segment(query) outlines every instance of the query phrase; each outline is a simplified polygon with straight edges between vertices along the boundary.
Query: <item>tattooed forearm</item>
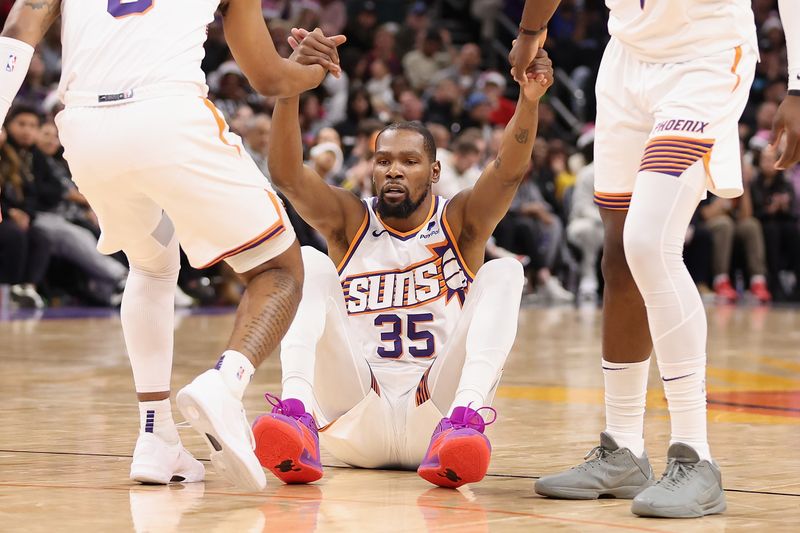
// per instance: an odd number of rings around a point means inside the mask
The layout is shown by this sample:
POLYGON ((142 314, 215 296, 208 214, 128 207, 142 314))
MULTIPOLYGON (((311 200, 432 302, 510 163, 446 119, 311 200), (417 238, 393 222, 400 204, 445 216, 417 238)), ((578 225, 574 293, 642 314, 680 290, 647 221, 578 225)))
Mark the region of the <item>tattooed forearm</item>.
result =
POLYGON ((524 144, 528 142, 529 136, 529 129, 524 128, 520 128, 519 132, 514 136, 515 140, 520 144, 524 144))

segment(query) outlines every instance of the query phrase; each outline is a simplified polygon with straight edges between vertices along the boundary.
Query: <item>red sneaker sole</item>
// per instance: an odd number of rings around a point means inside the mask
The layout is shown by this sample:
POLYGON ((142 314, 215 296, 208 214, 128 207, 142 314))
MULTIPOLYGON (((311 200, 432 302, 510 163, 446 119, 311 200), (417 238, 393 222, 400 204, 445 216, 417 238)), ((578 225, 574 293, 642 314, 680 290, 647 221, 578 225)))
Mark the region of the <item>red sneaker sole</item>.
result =
POLYGON ((439 467, 418 468, 418 473, 422 478, 437 486, 448 488, 456 488, 468 483, 474 483, 483 479, 487 472, 490 460, 490 452, 483 437, 479 435, 460 437, 449 439, 439 450, 439 467))
POLYGON ((296 429, 281 421, 269 416, 263 416, 254 424, 253 431, 256 442, 256 448, 255 453, 261 465, 273 473, 278 479, 288 484, 300 484, 314 482, 324 477, 322 468, 309 465, 300 461, 305 448, 302 439, 296 429))

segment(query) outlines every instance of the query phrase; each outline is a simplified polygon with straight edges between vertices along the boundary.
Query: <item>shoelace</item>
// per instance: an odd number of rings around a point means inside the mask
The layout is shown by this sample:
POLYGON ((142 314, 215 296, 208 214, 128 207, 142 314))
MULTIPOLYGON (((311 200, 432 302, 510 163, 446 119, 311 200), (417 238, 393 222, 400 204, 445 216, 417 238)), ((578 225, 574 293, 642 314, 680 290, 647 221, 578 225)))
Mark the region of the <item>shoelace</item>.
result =
POLYGON ((683 485, 689 477, 690 472, 694 470, 694 465, 690 463, 684 463, 671 458, 661 479, 656 483, 668 489, 676 489, 683 485))
POLYGON ((265 400, 271 405, 278 410, 279 413, 289 417, 294 418, 308 426, 310 429, 313 425, 313 428, 318 431, 319 430, 313 417, 308 413, 298 413, 293 411, 287 406, 286 402, 282 401, 279 397, 269 393, 264 393, 265 400))
POLYGON ((573 467, 573 469, 583 470, 587 468, 594 468, 597 464, 608 456, 611 452, 606 448, 601 445, 598 445, 588 452, 584 457, 585 463, 573 467), (589 458, 594 455, 594 458, 590 459, 589 458))
POLYGON ((450 418, 450 421, 453 427, 457 429, 467 427, 474 429, 479 426, 482 421, 484 426, 485 427, 492 424, 497 420, 497 410, 489 406, 481 407, 475 410, 471 409, 472 401, 466 407, 460 420, 455 418, 450 418), (489 421, 485 421, 480 413, 483 409, 489 411, 493 414, 493 418, 489 421), (480 419, 474 423, 476 416, 480 419))

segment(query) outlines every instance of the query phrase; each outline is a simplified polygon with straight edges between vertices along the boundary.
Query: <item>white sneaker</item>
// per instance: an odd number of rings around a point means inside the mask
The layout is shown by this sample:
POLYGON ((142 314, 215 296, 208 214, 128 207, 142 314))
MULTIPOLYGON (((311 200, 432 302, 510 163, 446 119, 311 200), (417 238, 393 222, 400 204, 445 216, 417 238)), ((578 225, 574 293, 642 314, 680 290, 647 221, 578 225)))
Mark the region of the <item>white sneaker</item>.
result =
POLYGON ((43 309, 45 306, 43 299, 38 293, 32 284, 20 284, 11 286, 11 296, 21 307, 39 309, 43 309))
POLYGON ((596 278, 592 276, 586 276, 581 279, 579 285, 578 294, 579 300, 584 300, 595 301, 598 297, 597 290, 598 292, 598 283, 596 278))
POLYGON ((180 287, 176 285, 175 302, 175 308, 187 308, 191 307, 195 304, 195 300, 190 296, 183 291, 180 287))
POLYGON ((556 277, 551 276, 544 282, 542 287, 549 300, 554 303, 569 303, 573 302, 575 298, 573 293, 564 288, 556 277))
POLYGON ((178 407, 185 418, 191 425, 207 442, 211 451, 210 459, 218 473, 240 488, 253 491, 262 491, 266 486, 266 475, 254 452, 255 440, 241 401, 233 396, 218 370, 210 369, 200 375, 177 393, 176 400, 178 407))
POLYGON ((151 433, 141 433, 138 438, 133 455, 130 473, 130 479, 141 483, 167 484, 172 481, 179 482, 199 482, 204 480, 205 467, 183 448, 181 443, 169 444, 157 436, 151 433))

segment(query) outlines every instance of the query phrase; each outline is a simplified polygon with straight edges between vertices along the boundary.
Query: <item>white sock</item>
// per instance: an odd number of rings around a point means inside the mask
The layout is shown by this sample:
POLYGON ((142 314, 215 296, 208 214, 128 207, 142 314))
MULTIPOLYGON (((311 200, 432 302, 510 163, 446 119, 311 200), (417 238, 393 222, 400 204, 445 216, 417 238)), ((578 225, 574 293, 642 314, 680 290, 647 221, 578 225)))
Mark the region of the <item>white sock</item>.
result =
POLYGON ((237 399, 241 399, 247 386, 250 382, 256 369, 246 356, 239 352, 232 350, 226 350, 220 358, 215 368, 220 371, 226 384, 237 399))
POLYGON ((313 385, 302 377, 296 376, 283 377, 281 400, 292 398, 302 401, 307 413, 312 411, 314 403, 313 385))
POLYGON ((646 361, 630 363, 614 363, 603 360, 602 365, 605 385, 606 431, 614 438, 620 447, 627 448, 637 457, 641 457, 644 452, 643 428, 647 389, 648 374, 650 362, 649 357, 646 361))
POLYGON ((689 445, 696 450, 701 459, 711 460, 711 456, 707 436, 706 403, 705 377, 706 369, 706 355, 670 363, 658 362, 665 393, 669 407, 671 423, 671 436, 670 445, 679 442, 689 445))
POLYGON ((170 399, 168 398, 163 400, 139 402, 140 422, 140 433, 151 433, 157 436, 169 444, 178 444, 180 440, 172 415, 170 399))

